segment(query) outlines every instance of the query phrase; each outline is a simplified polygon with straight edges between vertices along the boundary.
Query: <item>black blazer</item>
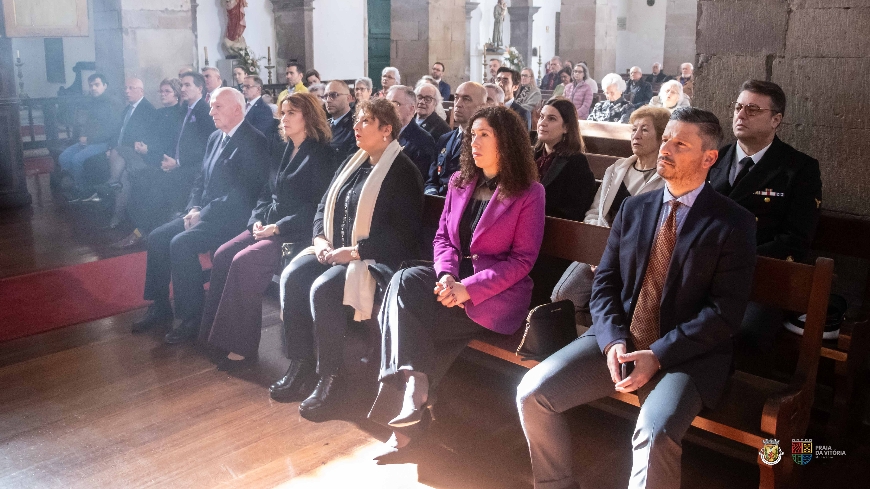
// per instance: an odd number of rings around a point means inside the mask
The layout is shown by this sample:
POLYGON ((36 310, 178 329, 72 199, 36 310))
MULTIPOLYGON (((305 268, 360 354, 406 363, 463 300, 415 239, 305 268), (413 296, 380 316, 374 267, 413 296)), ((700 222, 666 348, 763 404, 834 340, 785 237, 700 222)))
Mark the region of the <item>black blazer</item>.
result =
POLYGON ((757 219, 757 251, 760 255, 780 259, 792 258, 799 261, 805 259, 815 234, 822 197, 822 185, 818 161, 792 147, 775 137, 771 145, 760 160, 733 189, 729 182, 730 171, 735 162, 735 142, 720 149, 718 160, 709 171, 708 180, 717 191, 727 196, 754 214, 757 219))
MULTIPOLYGON (((732 354, 732 338, 741 324, 751 290, 756 257, 754 217, 744 209, 705 184, 688 213, 679 232, 663 288, 660 313, 660 338, 650 346, 665 371, 687 373, 693 380, 706 407, 714 407, 724 389, 730 370, 732 354)), ((613 223, 605 251, 595 274, 590 304, 593 325, 588 334, 594 334, 601 351, 615 341, 626 341, 630 346, 630 324, 646 270, 662 206, 663 188, 624 200, 613 223)))
MULTIPOLYGON (((212 133, 216 130, 213 119, 209 114, 210 106, 201 98, 194 106, 189 118, 184 122, 187 112, 187 105, 183 109, 182 122, 176 139, 178 146, 179 155, 178 162, 181 167, 194 168, 200 168, 206 153, 206 146, 212 133)), ((168 155, 175 159, 175 144, 173 144, 168 155)))
POLYGON ((450 125, 436 113, 434 112, 420 123, 420 127, 427 131, 432 136, 433 140, 437 142, 441 137, 443 135, 451 131, 450 125))
MULTIPOLYGON (((423 182, 418 170, 412 161, 400 151, 385 177, 375 204, 369 237, 358 242, 358 247, 360 259, 371 259, 397 270, 403 261, 419 258, 422 226, 423 192, 423 182)), ((324 235, 324 215, 327 196, 325 192, 314 217, 313 236, 324 235)), ((336 178, 351 159, 349 158, 338 168, 330 185, 330 189, 336 178)))
MULTIPOLYGON (((156 128, 155 123, 156 110, 153 106, 147 99, 143 98, 133 111, 128 122, 122 138, 120 142, 120 146, 134 147, 134 142, 144 142, 148 140, 152 131, 156 128)), ((117 145, 123 127, 124 117, 126 110, 126 105, 124 109, 121 113, 117 123, 117 129, 109 145, 113 147, 117 145)))
POLYGON ((437 147, 437 157, 430 167, 424 191, 428 195, 433 195, 446 196, 448 187, 449 180, 453 173, 459 170, 462 141, 462 128, 460 127, 444 135, 439 139, 437 147))
POLYGON ((399 144, 403 146, 403 151, 415 164, 419 170, 422 176, 428 177, 430 167, 436 158, 437 151, 435 142, 431 135, 419 126, 412 119, 402 131, 399 136, 399 144))
POLYGON ((315 213, 329 185, 339 163, 334 152, 327 143, 321 143, 309 138, 303 141, 296 155, 290 160, 295 147, 292 142, 285 143, 276 137, 278 144, 273 144, 274 152, 268 181, 248 223, 249 228, 258 221, 264 225, 277 224, 281 238, 288 242, 308 242, 315 213))
POLYGON ((218 148, 224 133, 218 130, 214 131, 208 141, 206 156, 201 163, 201 170, 194 183, 187 206, 188 211, 194 207, 201 207, 201 221, 213 223, 224 229, 238 228, 240 233, 244 228, 267 178, 269 161, 268 146, 266 138, 250 124, 243 121, 221 152, 218 148))
POLYGON ((647 81, 642 78, 636 82, 632 80, 628 80, 625 94, 625 98, 630 100, 631 103, 636 106, 645 105, 652 99, 653 95, 652 85, 647 81))
MULTIPOLYGON (((545 212, 547 216, 583 222, 586 211, 591 207, 597 188, 594 176, 585 157, 581 152, 571 155, 557 155, 541 181, 545 188, 546 202, 545 212)), ((540 155, 542 151, 535 153, 536 160, 540 155)))
POLYGON ((245 116, 245 120, 251 124, 268 138, 277 131, 278 122, 273 116, 272 110, 263 100, 261 96, 251 107, 245 116))
POLYGON ((354 124, 353 117, 354 112, 349 111, 340 121, 336 126, 332 126, 333 118, 328 119, 332 130, 332 138, 329 144, 336 153, 338 160, 342 161, 346 158, 356 153, 358 149, 353 128, 354 124))
POLYGON ((153 128, 146 136, 144 143, 148 146, 148 152, 142 156, 143 160, 148 164, 152 166, 160 167, 164 154, 174 158, 175 148, 181 128, 182 122, 186 114, 186 107, 182 104, 177 104, 173 106, 160 108, 155 110, 153 121, 153 128))
POLYGON ((519 103, 514 99, 513 103, 508 107, 519 115, 527 125, 527 131, 531 131, 532 124, 531 117, 531 113, 519 103))

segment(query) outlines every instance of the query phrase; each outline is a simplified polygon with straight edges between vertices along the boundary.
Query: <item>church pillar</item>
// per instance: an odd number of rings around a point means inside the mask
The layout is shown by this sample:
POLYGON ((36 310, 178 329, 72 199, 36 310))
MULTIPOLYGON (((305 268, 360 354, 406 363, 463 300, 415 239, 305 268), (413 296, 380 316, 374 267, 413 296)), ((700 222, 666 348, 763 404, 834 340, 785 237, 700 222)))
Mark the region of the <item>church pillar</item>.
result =
POLYGON ((471 73, 470 69, 472 61, 471 50, 475 43, 471 40, 471 20, 473 11, 477 9, 481 2, 476 2, 466 1, 465 5, 466 31, 466 47, 465 51, 466 55, 465 66, 465 74, 464 81, 471 80, 471 73))
POLYGON ((20 132, 19 105, 15 85, 15 71, 13 59, 12 42, 10 38, 5 37, 4 9, 0 8, 0 209, 5 209, 25 206, 31 204, 31 197, 27 190, 23 164, 23 153, 20 132))
POLYGON ((540 8, 531 5, 531 1, 527 0, 525 1, 515 1, 511 3, 518 6, 508 6, 508 12, 510 16, 510 43, 522 57, 527 65, 531 62, 532 57, 533 31, 533 16, 540 8), (518 5, 524 3, 528 5, 518 5))
MULTIPOLYGON (((313 44, 313 0, 272 0, 277 42, 277 57, 285 62, 295 61, 303 64, 306 70, 314 67, 313 44)), ((283 77, 279 74, 279 80, 283 77)))

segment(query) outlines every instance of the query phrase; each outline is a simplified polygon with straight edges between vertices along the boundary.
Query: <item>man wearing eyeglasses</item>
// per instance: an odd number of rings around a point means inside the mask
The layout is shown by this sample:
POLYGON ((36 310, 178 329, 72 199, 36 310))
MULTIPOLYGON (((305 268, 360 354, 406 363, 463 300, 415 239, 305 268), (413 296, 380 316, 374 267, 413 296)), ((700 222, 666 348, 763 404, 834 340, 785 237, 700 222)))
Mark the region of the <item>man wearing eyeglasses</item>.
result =
POLYGON ((277 129, 277 123, 273 116, 271 108, 264 102, 261 96, 263 83, 261 78, 254 76, 247 76, 243 78, 242 91, 246 101, 244 119, 269 138, 277 129))
POLYGON ((436 113, 436 107, 442 103, 442 98, 437 88, 429 83, 419 83, 415 89, 416 99, 416 122, 432 136, 433 140, 438 141, 442 135, 448 133, 451 129, 447 123, 436 113))
MULTIPOLYGON (((822 185, 818 161, 785 143, 777 137, 776 132, 782 121, 786 105, 786 98, 782 89, 774 83, 750 79, 743 84, 740 93, 732 107, 733 113, 732 129, 738 141, 720 149, 718 160, 708 173, 708 180, 715 189, 733 200, 754 214, 757 222, 757 254, 793 262, 805 259, 815 234, 822 198, 822 185)), ((763 351, 772 344, 776 332, 782 325, 782 313, 750 302, 738 340, 743 346, 763 351)))
POLYGON ((326 93, 322 97, 326 105, 326 110, 330 117, 329 121, 332 132, 332 138, 329 144, 337 153, 341 161, 354 154, 357 150, 356 142, 353 129, 354 121, 350 109, 350 91, 348 85, 340 80, 333 80, 326 87, 326 93))
POLYGON ((398 139, 404 153, 413 161, 420 171, 421 175, 428 177, 430 167, 436 156, 436 144, 431 135, 414 122, 416 99, 416 95, 412 88, 402 85, 395 85, 388 90, 386 98, 395 105, 402 127, 398 139))

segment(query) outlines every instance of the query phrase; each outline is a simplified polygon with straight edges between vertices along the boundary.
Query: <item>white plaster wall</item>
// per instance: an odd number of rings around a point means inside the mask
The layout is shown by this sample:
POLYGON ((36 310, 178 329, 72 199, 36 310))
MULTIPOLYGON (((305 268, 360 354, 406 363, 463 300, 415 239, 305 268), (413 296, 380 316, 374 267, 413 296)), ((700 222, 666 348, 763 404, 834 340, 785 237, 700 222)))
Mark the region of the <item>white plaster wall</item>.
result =
MULTIPOLYGON (((641 67, 644 73, 650 72, 653 63, 663 61, 665 32, 668 2, 660 0, 655 2, 654 6, 648 6, 646 1, 621 0, 617 10, 620 16, 625 11, 627 19, 627 31, 617 31, 615 69, 617 73, 624 73, 632 66, 636 65, 641 67)), ((599 80, 608 73, 599 72, 594 74, 599 80)))
POLYGON ((469 33, 470 45, 468 46, 470 58, 469 77, 470 81, 481 82, 483 69, 482 68, 483 44, 489 36, 481 42, 483 31, 481 24, 483 15, 480 4, 471 14, 469 25, 469 33))
MULTIPOLYGON (((12 38, 12 53, 20 52, 23 63, 22 70, 25 91, 31 98, 48 97, 55 97, 60 86, 68 86, 75 80, 75 74, 71 68, 79 61, 95 61, 95 52, 92 3, 89 3, 89 37, 63 37, 64 65, 66 73, 66 84, 48 83, 46 74, 44 38, 12 38)), ((15 85, 18 90, 18 71, 16 67, 15 80, 15 85)), ((84 84, 86 84, 86 77, 92 72, 84 72, 84 84)))
POLYGON ((313 44, 314 66, 324 80, 337 79, 353 79, 364 76, 366 67, 367 45, 365 41, 367 35, 365 21, 367 13, 367 0, 314 0, 313 5, 313 44))
MULTIPOLYGON (((199 67, 204 67, 204 48, 208 49, 209 66, 216 66, 216 61, 225 58, 226 54, 222 45, 222 41, 226 28, 226 13, 221 0, 198 0, 197 18, 198 40, 199 51, 198 56, 199 67)), ((272 61, 275 62, 276 39, 272 9, 272 2, 268 0, 248 0, 248 6, 245 10, 246 16, 246 28, 243 35, 249 47, 257 57, 267 57, 267 47, 272 47, 272 61)), ((260 63, 260 75, 265 81, 267 76, 266 59, 262 59, 260 63)), ((277 79, 273 70, 273 81, 277 79)), ((278 79, 284 79, 282 74, 278 79)))

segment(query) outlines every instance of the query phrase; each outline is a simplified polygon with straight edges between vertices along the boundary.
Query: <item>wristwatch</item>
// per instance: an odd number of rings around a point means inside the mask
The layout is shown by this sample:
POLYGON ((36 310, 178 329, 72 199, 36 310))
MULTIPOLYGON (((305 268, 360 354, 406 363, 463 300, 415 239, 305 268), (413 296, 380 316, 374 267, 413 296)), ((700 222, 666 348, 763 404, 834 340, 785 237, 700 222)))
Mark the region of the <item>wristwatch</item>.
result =
POLYGON ((351 257, 353 260, 357 260, 360 259, 359 255, 358 246, 354 246, 356 247, 351 248, 351 257))

